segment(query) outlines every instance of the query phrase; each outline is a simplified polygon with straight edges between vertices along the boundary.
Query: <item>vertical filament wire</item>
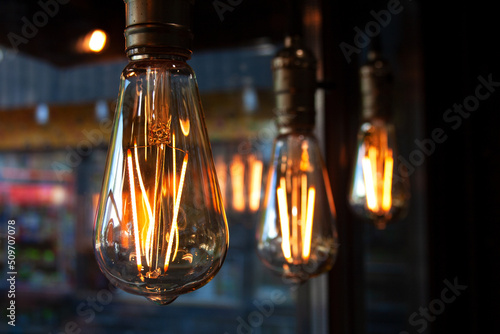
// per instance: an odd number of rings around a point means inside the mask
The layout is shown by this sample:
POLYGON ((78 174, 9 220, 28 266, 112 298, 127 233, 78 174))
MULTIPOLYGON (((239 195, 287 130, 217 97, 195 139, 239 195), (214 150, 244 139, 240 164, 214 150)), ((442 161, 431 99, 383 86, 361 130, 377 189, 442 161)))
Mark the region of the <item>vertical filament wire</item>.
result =
POLYGON ((188 160, 188 155, 186 151, 186 153, 183 162, 179 184, 179 187, 177 193, 177 197, 173 200, 175 200, 174 213, 172 219, 172 223, 170 232, 169 237, 167 252, 165 260, 164 271, 167 272, 170 261, 170 256, 172 248, 174 234, 176 233, 177 227, 177 221, 180 204, 180 199, 181 199, 184 182, 185 176, 188 160))
POLYGON ((303 241, 303 245, 302 254, 303 260, 307 261, 309 259, 310 255, 311 246, 312 232, 314 213, 315 197, 315 187, 310 187, 308 191, 307 208, 307 216, 305 226, 305 231, 303 241))
POLYGON ((133 173, 132 156, 129 148, 127 151, 127 162, 129 177, 129 184, 131 193, 132 209, 132 215, 134 232, 135 242, 136 254, 137 266, 139 273, 142 269, 141 254, 140 248, 138 223, 137 218, 137 212, 135 192, 135 186, 133 177, 133 173))
POLYGON ((287 201, 286 194, 286 182, 283 176, 280 181, 280 186, 277 190, 278 206, 279 210, 281 231, 282 237, 282 249, 284 256, 288 262, 292 261, 291 253, 290 240, 289 222, 287 201))
POLYGON ((252 212, 256 212, 259 208, 260 204, 261 186, 263 166, 263 162, 254 158, 252 159, 250 167, 251 171, 250 180, 250 189, 249 208, 252 212))
POLYGON ((382 204, 382 209, 387 212, 391 209, 392 203, 392 186, 393 162, 392 151, 388 151, 386 158, 385 156, 384 173, 383 191, 382 204))
MULTIPOLYGON (((149 227, 154 221, 154 215, 151 208, 147 192, 146 192, 142 177, 142 174, 139 163, 138 158, 137 144, 134 142, 134 155, 135 167, 137 172, 137 176, 142 195, 144 199, 144 204, 145 204, 149 220, 148 225, 149 227)), ((144 248, 146 259, 146 264, 150 267, 150 247, 149 249, 150 243, 150 234, 148 233, 146 241, 144 248), (149 237, 149 243, 147 242, 149 237)))

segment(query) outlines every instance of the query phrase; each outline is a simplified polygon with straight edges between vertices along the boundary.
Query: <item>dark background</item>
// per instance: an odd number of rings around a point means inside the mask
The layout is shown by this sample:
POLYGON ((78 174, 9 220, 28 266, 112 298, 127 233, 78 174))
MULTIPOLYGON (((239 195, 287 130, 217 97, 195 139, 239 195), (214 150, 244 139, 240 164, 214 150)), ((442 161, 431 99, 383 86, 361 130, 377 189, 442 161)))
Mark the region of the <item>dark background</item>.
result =
MULTIPOLYGON (((434 153, 425 158, 423 183, 411 185, 425 195, 425 214, 426 244, 422 246, 427 265, 424 300, 429 302, 441 295, 444 279, 458 278, 459 283, 468 286, 464 293, 428 326, 432 333, 465 333, 500 332, 496 317, 500 312, 500 245, 499 241, 500 169, 498 126, 500 122, 500 92, 495 91, 454 131, 443 120, 444 112, 475 92, 479 76, 486 78, 491 75, 494 81, 500 81, 500 56, 498 14, 492 3, 472 1, 436 2, 403 0, 405 11, 381 33, 383 49, 387 58, 404 57, 414 76, 422 79, 414 85, 422 97, 419 117, 423 120, 422 138, 428 138, 435 127, 445 128, 448 139, 442 144, 437 144, 434 153)), ((386 8, 388 1, 322 1, 304 0, 309 9, 318 9, 321 15, 320 36, 310 42, 320 47, 323 79, 328 85, 325 96, 325 127, 327 158, 330 174, 340 181, 333 184, 339 218, 339 233, 344 242, 339 261, 330 276, 331 325, 333 333, 361 333, 363 329, 363 271, 360 252, 362 240, 357 233, 358 224, 344 207, 350 161, 349 150, 359 108, 359 86, 357 71, 366 50, 350 63, 346 62, 338 45, 343 41, 353 41, 355 27, 363 27, 371 18, 368 13, 386 8)), ((120 1, 73 0, 59 8, 65 15, 58 15, 42 28, 31 42, 20 46, 19 50, 47 60, 59 66, 69 66, 123 57, 124 4, 120 1), (74 50, 74 35, 84 34, 97 25, 109 33, 111 43, 103 53, 98 55, 81 55, 74 50)), ((211 1, 197 0, 195 14, 195 51, 209 48, 232 47, 267 41, 275 43, 281 41, 287 24, 286 1, 244 0, 221 22, 211 1)), ((36 1, 20 0, 3 0, 0 5, 0 43, 9 46, 9 32, 21 33, 20 17, 30 17, 40 9, 36 1)))
MULTIPOLYGON (((500 82, 498 28, 492 6, 484 2, 462 1, 439 3, 420 0, 418 10, 412 13, 417 31, 417 40, 407 39, 402 42, 406 48, 413 49, 417 44, 420 61, 414 68, 423 78, 422 92, 424 97, 422 113, 425 138, 429 138, 432 130, 438 127, 445 129, 448 139, 442 144, 437 144, 435 152, 427 157, 424 165, 426 177, 425 184, 411 184, 415 188, 426 188, 426 227, 427 231, 426 258, 428 267, 426 303, 421 307, 428 307, 427 303, 440 296, 444 287, 443 280, 457 277, 459 284, 468 286, 466 291, 428 326, 431 333, 464 333, 499 332, 499 325, 496 319, 500 311, 499 298, 499 220, 497 212, 500 203, 499 188, 499 141, 498 134, 500 95, 496 90, 454 131, 443 120, 444 113, 456 103, 461 105, 466 97, 473 95, 478 84, 478 75, 486 78, 491 74, 494 81, 500 82)), ((330 23, 325 27, 330 39, 325 42, 326 59, 335 59, 339 63, 327 70, 327 75, 343 86, 343 96, 355 93, 355 69, 339 60, 342 56, 336 47, 340 41, 352 39, 352 27, 369 21, 364 15, 374 8, 384 8, 387 2, 349 1, 325 2, 330 23)), ((357 332, 359 314, 356 284, 348 284, 345 297, 351 306, 339 314, 332 314, 334 326, 342 332, 357 332)), ((346 114, 332 116, 329 123, 339 131, 348 126, 348 115, 356 111, 349 97, 330 102, 346 114)), ((354 246, 346 256, 346 276, 360 270, 355 266, 356 250, 354 246)), ((352 224, 344 227, 344 233, 355 240, 352 224)), ((343 173, 346 169, 341 166, 332 166, 333 171, 343 173)), ((334 274, 336 284, 341 280, 334 274)), ((331 149, 332 154, 340 152, 331 149)), ((386 36, 389 43, 392 37, 386 36)))

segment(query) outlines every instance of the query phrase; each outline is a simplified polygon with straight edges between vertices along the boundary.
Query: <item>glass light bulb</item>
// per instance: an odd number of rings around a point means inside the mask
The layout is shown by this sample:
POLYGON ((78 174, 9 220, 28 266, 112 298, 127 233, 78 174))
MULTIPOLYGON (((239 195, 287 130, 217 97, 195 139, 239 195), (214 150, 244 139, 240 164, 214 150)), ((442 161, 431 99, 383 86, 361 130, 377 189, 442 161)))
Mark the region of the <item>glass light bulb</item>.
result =
POLYGON ((337 252, 337 233, 335 225, 335 209, 327 173, 320 152, 316 138, 310 132, 283 134, 277 137, 274 143, 273 158, 268 177, 264 204, 265 210, 257 232, 258 254, 263 263, 275 273, 292 282, 300 283, 331 269, 334 263, 337 252))
POLYGON ((168 304, 180 295, 197 289, 208 283, 216 274, 222 265, 228 248, 228 227, 217 180, 194 72, 181 57, 172 56, 164 58, 149 58, 132 61, 124 70, 121 77, 121 85, 94 231, 95 252, 100 269, 114 285, 128 292, 144 296, 159 304, 168 304))
POLYGON ((361 216, 375 221, 376 226, 380 229, 384 229, 388 221, 395 219, 403 214, 407 205, 408 189, 407 173, 398 165, 395 134, 394 125, 380 118, 374 118, 362 124, 358 134, 358 142, 349 195, 349 202, 354 211, 361 216))

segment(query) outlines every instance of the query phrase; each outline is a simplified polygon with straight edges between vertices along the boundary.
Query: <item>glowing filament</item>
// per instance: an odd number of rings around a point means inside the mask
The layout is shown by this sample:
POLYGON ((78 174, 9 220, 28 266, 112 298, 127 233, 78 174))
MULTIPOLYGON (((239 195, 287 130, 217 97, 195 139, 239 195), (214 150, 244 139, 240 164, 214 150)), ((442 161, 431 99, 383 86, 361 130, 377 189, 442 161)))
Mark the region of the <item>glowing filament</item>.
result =
MULTIPOLYGON (((149 223, 149 227, 147 233, 145 248, 146 261, 149 267, 151 266, 153 257, 154 248, 153 244, 154 240, 151 239, 155 237, 155 230, 157 210, 156 206, 158 201, 154 200, 153 203, 153 214, 152 219, 149 223)), ((163 150, 163 143, 157 149, 157 156, 155 170, 155 175, 154 179, 155 181, 154 192, 154 196, 156 195, 156 191, 159 185, 158 180, 159 182, 159 175, 161 168, 160 164, 161 160, 161 153, 163 150)), ((144 195, 147 201, 149 201, 146 192, 144 195)), ((137 166, 138 173, 142 174, 139 169, 139 166, 137 166)))
POLYGON ((310 257, 311 243, 312 235, 313 219, 314 213, 315 195, 315 191, 314 187, 310 187, 308 192, 307 209, 307 215, 305 227, 305 231, 303 239, 303 244, 302 255, 303 259, 307 261, 310 257))
MULTIPOLYGON (((176 170, 176 150, 175 146, 176 142, 175 139, 175 135, 173 132, 172 137, 172 143, 173 151, 172 149, 173 161, 173 193, 174 203, 176 199, 176 187, 177 183, 176 170)), ((177 254, 179 237, 179 233, 177 228, 175 229, 176 245, 177 245, 175 249, 174 254, 172 258, 175 258, 177 254)), ((181 128, 182 126, 182 121, 181 123, 181 128)))
POLYGON ((226 198, 227 176, 227 166, 224 160, 221 156, 218 156, 215 163, 217 175, 218 180, 223 202, 226 203, 226 198))
POLYGON ((392 189, 392 182, 393 164, 393 160, 392 153, 390 150, 385 158, 384 171, 383 191, 382 204, 382 209, 387 212, 391 209, 392 203, 392 197, 391 193, 392 189))
POLYGON ((365 186, 366 195, 367 203, 368 208, 373 211, 377 209, 377 200, 374 185, 374 181, 372 173, 371 162, 368 157, 363 157, 362 162, 363 173, 365 186))
POLYGON ((190 123, 189 118, 184 119, 186 120, 180 119, 179 120, 179 121, 182 133, 187 137, 189 135, 190 129, 190 123))
POLYGON ((392 150, 387 150, 382 161, 378 161, 383 165, 377 165, 377 149, 371 146, 368 150, 368 155, 362 158, 362 167, 365 186, 367 208, 373 212, 379 213, 385 213, 391 210, 392 203, 392 182, 394 161, 392 155, 392 150), (379 173, 383 167, 383 173, 379 173))
POLYGON ((137 147, 136 143, 134 143, 134 158, 139 184, 146 208, 149 220, 149 227, 148 234, 146 240, 146 244, 144 248, 146 257, 146 262, 148 266, 150 266, 151 256, 150 252, 151 238, 151 234, 153 233, 152 229, 151 229, 154 223, 154 217, 145 188, 142 177, 142 173, 139 166, 137 147))
POLYGON ((129 148, 127 151, 127 162, 129 177, 129 182, 131 195, 132 209, 132 215, 134 232, 135 242, 136 253, 137 267, 139 272, 142 270, 141 255, 139 239, 139 233, 137 217, 137 211, 135 193, 135 186, 133 177, 133 173, 132 156, 129 148))
POLYGON ((286 195, 285 180, 284 178, 281 178, 281 186, 277 190, 278 206, 280 218, 280 222, 282 238, 282 249, 284 256, 288 262, 292 262, 291 253, 290 241, 289 222, 288 211, 286 195))
MULTIPOLYGON (((186 152, 183 162, 181 173, 178 190, 177 193, 177 197, 173 200, 175 200, 174 210, 168 244, 167 252, 165 260, 164 271, 167 272, 170 261, 170 257, 172 249, 173 239, 174 235, 177 231, 177 221, 180 204, 180 199, 181 199, 184 182, 187 165, 188 159, 188 155, 186 152)), ((174 252, 177 253, 177 250, 174 252)))
POLYGON ((233 207, 235 211, 239 212, 243 212, 245 209, 244 181, 244 175, 245 167, 243 162, 240 157, 241 156, 236 156, 234 160, 231 164, 230 170, 232 186, 233 194, 233 207))
POLYGON ((307 175, 302 173, 301 178, 301 222, 302 230, 301 228, 302 233, 301 237, 303 241, 305 236, 304 234, 306 229, 304 227, 306 222, 307 202, 307 175))
POLYGON ((176 158, 175 139, 175 134, 172 134, 172 148, 173 146, 172 152, 173 170, 173 180, 172 178, 173 186, 173 193, 174 203, 176 199, 176 182, 177 184, 176 177, 176 158))
POLYGON ((262 161, 254 160, 251 165, 250 186, 249 206, 250 210, 254 212, 258 210, 260 205, 261 183, 263 167, 262 161))
POLYGON ((298 215, 298 210, 297 206, 299 192, 298 194, 298 186, 297 177, 293 175, 292 180, 292 191, 291 196, 292 212, 292 229, 291 233, 292 245, 292 253, 294 258, 298 257, 300 253, 299 242, 299 238, 298 215))

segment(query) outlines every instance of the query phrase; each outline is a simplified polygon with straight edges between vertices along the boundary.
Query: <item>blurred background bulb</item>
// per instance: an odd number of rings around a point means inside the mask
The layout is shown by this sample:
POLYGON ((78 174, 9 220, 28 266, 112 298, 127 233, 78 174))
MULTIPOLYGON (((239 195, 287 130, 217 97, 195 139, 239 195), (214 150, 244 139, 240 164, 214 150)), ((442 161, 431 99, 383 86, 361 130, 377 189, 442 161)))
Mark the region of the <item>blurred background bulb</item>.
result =
MULTIPOLYGON (((228 247, 228 227, 217 180, 194 72, 186 62, 191 52, 186 48, 135 48, 133 44, 127 51, 132 60, 122 73, 120 91, 95 225, 95 249, 97 260, 102 271, 111 282, 125 291, 144 296, 159 304, 169 304, 179 295, 197 289, 208 283, 222 266, 228 247)), ((170 8, 160 2, 133 1, 126 1, 128 13, 142 9, 155 11, 170 8)), ((166 1, 177 9, 188 10, 189 1, 166 1)), ((143 34, 144 30, 139 31, 133 38, 152 39, 147 33, 157 36, 154 29, 143 34)), ((165 43, 172 43, 168 35, 161 35, 165 43)), ((134 35, 135 30, 128 30, 128 35, 134 35)))
POLYGON ((266 209, 258 230, 258 253, 264 264, 276 273, 294 281, 302 282, 331 269, 336 255, 337 237, 334 224, 335 220, 334 206, 327 174, 321 156, 316 138, 310 133, 294 133, 279 136, 274 142, 273 161, 269 175, 264 204, 266 209))
POLYGON ((333 266, 337 251, 337 234, 335 224, 335 210, 328 177, 317 140, 313 133, 315 116, 314 97, 316 86, 315 73, 315 59, 311 52, 301 46, 299 38, 286 38, 285 47, 273 59, 274 85, 276 96, 276 111, 279 134, 274 143, 263 206, 265 210, 257 230, 258 254, 263 263, 276 274, 295 282, 300 283, 327 271, 333 266))
POLYGON ((392 76, 388 65, 381 57, 379 51, 375 50, 369 53, 367 63, 360 69, 363 104, 362 121, 358 134, 355 158, 349 195, 349 202, 355 213, 362 217, 372 220, 379 229, 384 229, 387 223, 403 216, 408 202, 409 192, 407 174, 404 170, 404 166, 398 166, 395 127, 391 120, 392 76))
POLYGON ((105 31, 98 29, 96 29, 89 32, 80 38, 78 40, 76 46, 77 51, 83 53, 99 53, 103 51, 107 44, 108 37, 105 31))
POLYGON ((99 52, 103 50, 106 43, 107 37, 106 33, 101 30, 96 30, 92 32, 88 45, 91 52, 99 52))

